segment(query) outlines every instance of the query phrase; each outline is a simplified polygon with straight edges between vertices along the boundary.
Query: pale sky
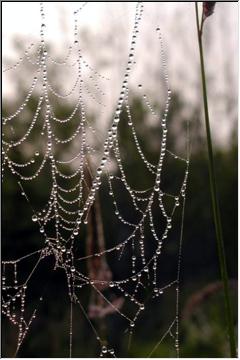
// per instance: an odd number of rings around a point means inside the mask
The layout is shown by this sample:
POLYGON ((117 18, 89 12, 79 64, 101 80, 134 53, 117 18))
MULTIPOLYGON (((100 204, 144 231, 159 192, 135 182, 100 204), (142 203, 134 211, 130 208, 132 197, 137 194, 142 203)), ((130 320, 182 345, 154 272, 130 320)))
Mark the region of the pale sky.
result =
MULTIPOLYGON (((158 49, 154 41, 154 31, 157 26, 161 28, 168 57, 168 68, 171 87, 181 92, 184 99, 191 104, 199 96, 195 84, 199 75, 198 70, 198 54, 194 8, 194 3, 190 2, 160 3, 144 2, 144 11, 141 42, 138 54, 138 65, 134 77, 136 84, 143 80, 151 96, 156 97, 158 81, 151 70, 159 66, 158 49)), ((225 108, 224 101, 218 101, 224 98, 224 94, 232 93, 237 99, 238 39, 238 3, 219 3, 216 6, 214 15, 206 21, 205 31, 210 37, 206 46, 207 70, 211 79, 211 87, 209 93, 210 99, 214 105, 210 110, 213 117, 219 120, 212 124, 218 141, 227 142, 230 135, 231 127, 225 120, 230 117, 225 108), (228 72, 228 81, 225 79, 228 72)), ((101 60, 102 53, 99 45, 104 37, 109 33, 121 50, 111 54, 112 64, 108 70, 113 79, 116 96, 119 89, 117 84, 121 77, 121 70, 128 52, 129 37, 134 18, 135 3, 121 2, 117 3, 105 2, 89 2, 78 15, 80 31, 87 29, 91 37, 98 45, 93 53, 101 60)), ((27 46, 39 39, 40 23, 39 2, 2 2, 2 24, 3 68, 6 68, 5 59, 16 59, 12 39, 18 37, 27 46)), ((73 12, 81 6, 84 2, 43 2, 46 14, 46 38, 53 46, 54 52, 64 56, 67 46, 73 37, 73 12)), ((3 83, 3 94, 7 92, 13 84, 4 72, 3 83)), ((87 46, 85 51, 89 51, 87 46)))

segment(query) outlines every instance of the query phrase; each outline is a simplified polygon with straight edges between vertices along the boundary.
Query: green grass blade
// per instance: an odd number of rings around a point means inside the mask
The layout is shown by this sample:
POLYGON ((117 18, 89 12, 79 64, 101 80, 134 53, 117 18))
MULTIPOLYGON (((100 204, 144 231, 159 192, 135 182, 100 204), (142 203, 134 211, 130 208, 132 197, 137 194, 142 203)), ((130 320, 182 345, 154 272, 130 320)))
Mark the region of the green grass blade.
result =
POLYGON ((214 161, 212 145, 210 123, 209 119, 208 104, 207 89, 205 72, 204 61, 203 49, 202 42, 202 32, 200 29, 198 11, 198 5, 195 1, 195 7, 197 28, 201 70, 202 85, 205 120, 207 141, 208 151, 208 159, 209 175, 211 196, 213 215, 215 226, 218 254, 221 275, 223 283, 226 313, 226 317, 228 329, 231 357, 237 357, 236 352, 236 345, 235 340, 233 318, 231 305, 230 300, 228 278, 224 245, 220 212, 220 210, 217 193, 216 178, 214 165, 214 161))

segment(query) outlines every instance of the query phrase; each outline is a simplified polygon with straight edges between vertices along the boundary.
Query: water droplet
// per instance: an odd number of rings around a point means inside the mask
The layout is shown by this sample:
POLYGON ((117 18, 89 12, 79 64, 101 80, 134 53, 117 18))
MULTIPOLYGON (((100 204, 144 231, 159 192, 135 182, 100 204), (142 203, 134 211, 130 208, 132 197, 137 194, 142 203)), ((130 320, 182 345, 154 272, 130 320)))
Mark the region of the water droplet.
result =
POLYGON ((35 222, 38 220, 37 216, 35 215, 32 216, 32 221, 35 222))
POLYGON ((107 353, 107 349, 104 345, 102 348, 102 353, 105 354, 107 353))

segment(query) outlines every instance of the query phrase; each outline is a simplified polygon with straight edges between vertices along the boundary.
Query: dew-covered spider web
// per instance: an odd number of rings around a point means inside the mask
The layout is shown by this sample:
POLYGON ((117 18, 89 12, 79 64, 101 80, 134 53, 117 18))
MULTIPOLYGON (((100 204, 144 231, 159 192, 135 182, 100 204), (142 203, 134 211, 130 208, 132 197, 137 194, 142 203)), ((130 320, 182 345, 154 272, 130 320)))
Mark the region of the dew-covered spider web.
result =
MULTIPOLYGON (((91 104, 99 107, 99 114, 104 114, 106 94, 109 78, 96 70, 85 57, 79 34, 79 14, 90 4, 84 3, 74 12, 73 37, 65 58, 60 61, 53 59, 46 38, 48 27, 46 19, 47 5, 40 2, 41 25, 39 42, 32 43, 17 62, 3 69, 4 74, 20 71, 22 64, 27 63, 32 70, 32 84, 25 98, 2 121, 2 175, 3 187, 7 171, 17 184, 20 194, 25 200, 25 205, 32 212, 31 219, 39 233, 39 245, 37 249, 18 258, 2 260, 2 311, 16 331, 16 347, 13 356, 17 356, 26 339, 31 337, 31 329, 41 315, 39 310, 48 290, 46 285, 41 287, 36 303, 31 304, 31 285, 37 272, 43 263, 49 273, 47 284, 51 273, 61 269, 62 282, 66 282, 67 293, 58 296, 68 298, 69 314, 66 336, 69 357, 82 355, 74 353, 74 315, 78 310, 85 318, 99 347, 100 357, 115 357, 119 355, 107 340, 107 330, 103 333, 95 320, 114 314, 125 320, 125 330, 130 342, 138 326, 144 326, 140 320, 151 299, 159 299, 171 289, 175 291, 175 304, 171 320, 163 333, 158 334, 159 340, 149 357, 165 339, 170 337, 176 353, 179 357, 179 287, 185 201, 189 164, 188 128, 185 139, 185 154, 178 155, 168 147, 168 114, 171 104, 171 93, 167 70, 167 63, 160 28, 154 28, 153 35, 159 43, 159 67, 162 71, 165 90, 165 106, 161 112, 156 111, 144 89, 144 83, 138 84, 138 90, 148 114, 159 124, 159 159, 154 163, 147 158, 139 138, 136 115, 131 109, 131 88, 129 84, 134 68, 141 65, 141 57, 137 57, 135 50, 141 38, 140 26, 144 11, 144 3, 138 2, 136 6, 129 51, 118 97, 107 131, 93 126, 91 120, 91 104), (132 150, 141 159, 143 171, 138 174, 139 178, 146 177, 151 180, 151 187, 143 188, 131 182, 131 173, 138 170, 125 168, 125 159, 132 154, 125 154, 124 141, 120 127, 130 134, 132 150), (172 231, 177 225, 178 245, 172 280, 165 282, 159 274, 164 273, 161 262, 172 231), (65 68, 73 72, 74 86, 64 93, 54 88, 49 67, 54 67, 56 76, 65 68), (164 176, 171 161, 181 164, 182 174, 175 192, 169 193, 164 187, 164 176), (61 119, 57 114, 55 97, 62 104, 75 94, 76 103, 70 114, 61 119), (31 194, 33 187, 38 188, 40 179, 44 181, 45 204, 33 202, 31 194), (115 224, 116 239, 112 239, 110 247, 104 239, 111 221, 115 224), (29 119, 27 108, 34 94, 38 100, 33 117, 29 119), (121 261, 125 266, 120 278, 115 278, 111 263, 121 266, 121 261), (105 201, 112 206, 111 218, 104 219, 104 207, 105 201), (23 149, 30 154, 25 162, 20 163, 17 156, 23 149), (90 292, 89 306, 85 306, 81 296, 88 288, 90 292), (122 209, 121 197, 123 193, 129 198, 122 209), (180 214, 180 226, 174 223, 176 211, 180 214), (108 193, 101 194, 103 185, 108 188, 108 193), (49 261, 52 266, 45 265, 49 261)), ((19 238, 23 248, 25 238, 19 238)), ((146 141, 152 143, 150 136, 146 141)))

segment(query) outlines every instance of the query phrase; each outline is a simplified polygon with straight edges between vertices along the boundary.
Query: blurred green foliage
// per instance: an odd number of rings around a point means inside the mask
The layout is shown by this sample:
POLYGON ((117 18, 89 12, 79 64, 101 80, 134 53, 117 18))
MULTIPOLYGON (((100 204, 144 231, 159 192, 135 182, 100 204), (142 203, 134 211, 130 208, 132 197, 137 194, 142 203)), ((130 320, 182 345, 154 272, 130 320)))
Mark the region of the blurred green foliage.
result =
MULTIPOLYGON (((205 141, 200 120, 200 109, 198 103, 188 116, 182 114, 181 110, 186 106, 178 93, 173 94, 168 120, 169 127, 168 148, 184 157, 186 140, 186 125, 189 120, 192 150, 185 219, 183 255, 181 279, 181 312, 194 293, 200 290, 206 285, 219 279, 219 273, 208 181, 208 172, 205 141)), ((45 301, 40 305, 39 314, 17 356, 23 357, 68 357, 68 340, 69 304, 63 271, 52 272, 53 265, 50 260, 43 263, 31 284, 31 301, 30 308, 36 306, 39 286, 45 288, 45 301)), ((199 304, 188 319, 181 320, 181 357, 225 357, 228 353, 228 348, 222 291, 220 290, 199 304)), ((127 324, 116 314, 109 316, 106 320, 109 343, 115 347, 118 356, 146 357, 151 351, 174 318, 175 292, 169 291, 160 298, 147 304, 145 313, 138 321, 128 354, 126 354, 128 334, 123 334, 127 324)), ((42 247, 44 243, 35 224, 31 222, 31 208, 22 196, 16 180, 7 169, 3 186, 3 208, 2 255, 3 259, 17 258, 42 247)), ((217 178, 221 204, 225 244, 230 278, 237 279, 237 139, 233 135, 233 142, 225 149, 218 149, 215 154, 217 169, 217 178)), ((120 142, 125 169, 130 185, 137 184, 138 189, 152 186, 153 177, 144 168, 143 163, 136 151, 132 137, 127 127, 127 117, 125 108, 121 115, 121 121, 119 126, 120 142)), ((158 159, 159 143, 161 136, 160 126, 156 123, 149 125, 147 121, 147 110, 141 99, 136 96, 132 98, 131 108, 132 116, 135 122, 140 144, 147 159, 155 164, 158 159)), ((79 307, 75 306, 73 328, 73 356, 92 357, 98 355, 99 350, 90 327, 79 307)), ((167 245, 161 258, 160 277, 165 284, 175 278, 179 235, 180 210, 174 220, 174 227, 167 245)), ((107 247, 111 247, 125 237, 124 228, 112 219, 113 206, 107 196, 108 189, 105 179, 100 194, 106 242, 107 247)), ((184 168, 181 162, 167 156, 163 176, 163 190, 173 193, 178 189, 184 173, 184 168)), ((48 193, 49 178, 43 174, 36 182, 28 184, 28 192, 31 203, 39 209, 47 199, 48 193)), ((16 343, 16 332, 3 317, 2 356, 13 356, 16 343)), ((154 353, 152 357, 175 357, 174 340, 168 335, 154 353)), ((135 220, 128 206, 129 200, 119 185, 116 191, 121 211, 131 222, 135 220)), ((127 256, 122 266, 110 255, 108 261, 116 279, 123 277, 129 260, 127 256)), ((56 116, 63 117, 71 112, 71 104, 56 103, 56 116)), ((43 148, 39 134, 41 125, 33 130, 34 147, 43 148)), ((33 97, 25 111, 31 119, 38 100, 33 97)), ((33 152, 30 148, 24 152, 14 153, 14 161, 23 162, 27 151, 33 152)), ((71 134, 76 125, 73 121, 67 130, 68 134, 58 129, 60 138, 71 134)), ((24 132, 24 124, 14 126, 16 139, 24 132)), ((88 303, 89 295, 87 291, 80 298, 86 308, 88 303)), ((30 261, 21 269, 23 278, 31 265, 30 261)), ((12 112, 12 107, 9 103, 4 109, 5 114, 12 112)), ((85 251, 83 241, 78 249, 81 253, 85 251)), ((236 291, 232 289, 233 301, 236 302, 236 291)), ((237 323, 237 314, 235 305, 235 323, 237 323)), ((157 104, 156 109, 161 108, 161 104, 157 104)), ((152 211, 156 214, 157 208, 152 211)))

